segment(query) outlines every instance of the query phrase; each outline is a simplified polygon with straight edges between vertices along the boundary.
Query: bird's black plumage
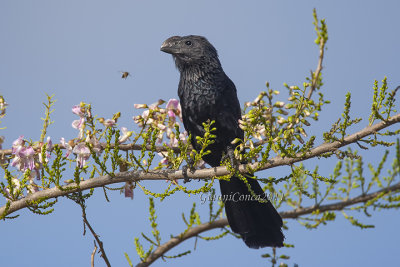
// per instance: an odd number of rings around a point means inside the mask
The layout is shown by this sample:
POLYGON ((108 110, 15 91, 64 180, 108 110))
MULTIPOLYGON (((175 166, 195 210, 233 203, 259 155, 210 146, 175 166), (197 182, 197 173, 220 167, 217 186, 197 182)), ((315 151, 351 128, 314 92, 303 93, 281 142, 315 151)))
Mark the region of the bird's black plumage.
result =
MULTIPOLYGON (((200 148, 196 143, 196 136, 203 136, 204 131, 202 124, 208 120, 215 120, 216 136, 215 142, 207 148, 212 152, 203 157, 204 161, 214 167, 219 166, 224 153, 235 148, 231 143, 235 138, 243 139, 244 135, 243 130, 239 127, 238 120, 242 116, 235 85, 223 71, 216 49, 210 44, 206 38, 192 35, 182 37, 178 36, 171 37, 162 44, 161 51, 172 54, 180 74, 180 80, 178 90, 182 111, 184 127, 192 136, 192 143, 196 149, 200 148)), ((229 223, 233 231, 240 234, 248 247, 255 248, 270 246, 283 247, 282 219, 271 203, 247 200, 240 201, 240 195, 251 196, 246 184, 237 177, 233 176, 229 181, 220 181, 221 195, 226 196, 231 196, 231 200, 225 201, 225 209, 229 223)), ((267 197, 256 180, 249 178, 248 182, 255 193, 263 198, 267 197)))

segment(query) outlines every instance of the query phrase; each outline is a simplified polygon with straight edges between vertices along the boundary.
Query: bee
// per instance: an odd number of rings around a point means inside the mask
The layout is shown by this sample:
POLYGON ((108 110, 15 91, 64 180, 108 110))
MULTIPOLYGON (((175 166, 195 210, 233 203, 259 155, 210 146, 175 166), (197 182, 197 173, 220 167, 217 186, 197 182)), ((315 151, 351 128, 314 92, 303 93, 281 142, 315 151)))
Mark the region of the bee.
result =
POLYGON ((122 74, 121 78, 123 79, 127 79, 129 75, 130 77, 131 75, 129 72, 125 71, 120 71, 121 75, 122 74))

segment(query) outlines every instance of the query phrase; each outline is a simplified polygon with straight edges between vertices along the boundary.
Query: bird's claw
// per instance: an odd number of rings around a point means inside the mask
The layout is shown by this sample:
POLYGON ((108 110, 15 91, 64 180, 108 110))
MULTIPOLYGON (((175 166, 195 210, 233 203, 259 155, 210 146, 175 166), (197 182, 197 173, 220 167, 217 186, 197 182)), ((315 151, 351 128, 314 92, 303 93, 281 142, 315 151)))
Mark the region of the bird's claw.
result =
POLYGON ((233 168, 237 170, 239 167, 239 163, 234 154, 234 149, 230 148, 227 148, 226 154, 222 157, 222 161, 226 161, 224 160, 229 159, 230 163, 233 168))
POLYGON ((184 177, 184 183, 186 183, 190 181, 189 177, 188 176, 188 171, 187 173, 188 169, 191 173, 194 173, 195 172, 194 163, 192 159, 190 158, 189 157, 188 164, 183 166, 182 168, 182 172, 184 177))

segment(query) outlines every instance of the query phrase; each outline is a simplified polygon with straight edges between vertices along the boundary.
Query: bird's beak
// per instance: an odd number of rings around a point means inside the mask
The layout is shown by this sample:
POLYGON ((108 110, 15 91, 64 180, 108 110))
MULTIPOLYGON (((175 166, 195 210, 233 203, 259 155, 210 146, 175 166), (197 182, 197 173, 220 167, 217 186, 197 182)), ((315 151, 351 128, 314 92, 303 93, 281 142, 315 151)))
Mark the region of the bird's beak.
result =
POLYGON ((161 46, 160 50, 166 53, 173 54, 177 53, 178 51, 177 47, 176 46, 176 42, 181 38, 178 36, 173 36, 164 41, 162 45, 161 46))
POLYGON ((176 48, 173 47, 173 45, 172 47, 170 43, 164 42, 161 47, 160 50, 163 52, 171 54, 175 54, 173 53, 176 52, 176 48))

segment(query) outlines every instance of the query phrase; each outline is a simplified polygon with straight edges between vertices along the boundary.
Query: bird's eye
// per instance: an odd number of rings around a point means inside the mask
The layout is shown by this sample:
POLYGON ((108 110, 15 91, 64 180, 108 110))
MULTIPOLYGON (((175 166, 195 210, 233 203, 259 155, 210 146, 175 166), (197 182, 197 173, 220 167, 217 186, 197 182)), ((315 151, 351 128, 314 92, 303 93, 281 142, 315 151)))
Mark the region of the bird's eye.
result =
POLYGON ((184 43, 188 46, 191 46, 192 44, 192 42, 191 41, 187 41, 184 43))

